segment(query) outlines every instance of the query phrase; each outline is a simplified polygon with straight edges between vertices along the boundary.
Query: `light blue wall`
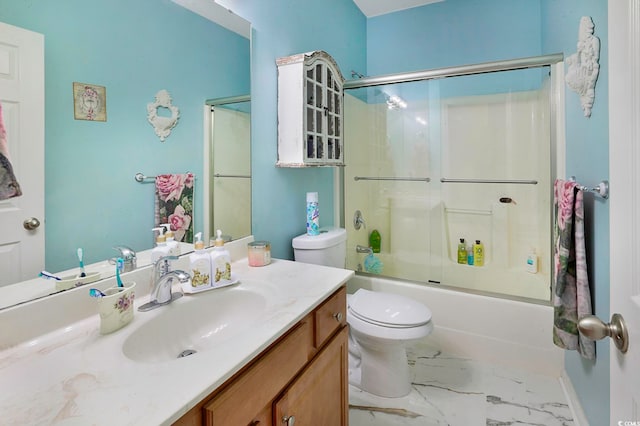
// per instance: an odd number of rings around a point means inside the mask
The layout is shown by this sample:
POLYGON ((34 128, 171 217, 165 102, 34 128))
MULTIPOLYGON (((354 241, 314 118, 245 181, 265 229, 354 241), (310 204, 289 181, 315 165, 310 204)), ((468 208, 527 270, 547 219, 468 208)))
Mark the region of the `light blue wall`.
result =
POLYGON ((524 0, 446 0, 446 1, 368 19, 367 28, 367 74, 373 76, 384 74, 478 63, 513 58, 539 55, 541 42, 539 21, 540 5, 538 1, 524 0))
POLYGON ((252 44, 252 182, 252 229, 256 239, 265 239, 271 241, 273 257, 292 258, 291 238, 306 232, 306 191, 319 192, 320 226, 333 225, 333 168, 288 169, 275 167, 277 156, 277 68, 275 62, 278 57, 315 50, 324 50, 334 57, 346 79, 352 69, 363 73, 366 66, 366 19, 351 0, 277 0, 261 1, 241 0, 234 11, 251 22, 253 27, 252 44))
MULTIPOLYGON (((591 16, 595 25, 594 33, 600 38, 600 74, 597 82, 595 100, 590 118, 584 117, 578 95, 565 87, 566 141, 566 176, 575 176, 581 183, 595 186, 598 182, 609 177, 608 106, 608 25, 607 0, 542 0, 543 48, 545 52, 562 51, 567 56, 576 52, 579 23, 581 16, 591 16)), ((585 197, 585 218, 589 275, 596 315, 603 320, 610 318, 609 301, 609 203, 588 193, 585 197)), ((596 342, 597 360, 593 362, 583 360, 574 350, 565 354, 565 367, 591 425, 609 425, 609 339, 596 342)))
MULTIPOLYGON (((566 88, 566 170, 568 176, 575 175, 580 182, 595 186, 599 181, 608 177, 607 1, 599 0, 447 0, 443 2, 369 19, 367 26, 367 71, 369 75, 376 75, 562 52, 567 56, 575 52, 578 33, 578 27, 581 16, 593 16, 596 35, 601 39, 600 74, 592 116, 588 119, 583 116, 578 96, 566 88)), ((609 408, 609 341, 597 342, 598 359, 594 362, 585 361, 574 351, 565 353, 566 368, 589 420, 592 425, 608 424, 609 408)), ((601 318, 609 318, 609 208, 607 202, 587 194, 585 201, 589 271, 596 314, 601 318)))
POLYGON ((152 244, 154 185, 136 183, 132 177, 138 172, 150 175, 191 171, 197 175, 195 215, 196 231, 202 229, 202 182, 203 108, 205 99, 249 93, 249 41, 167 0, 67 0, 61 1, 39 0, 20 1, 0 0, 0 21, 45 34, 46 108, 45 128, 46 222, 46 269, 56 271, 76 266, 75 248, 83 246, 87 263, 114 256, 113 244, 126 244, 137 250, 150 248, 152 244), (74 121, 73 112, 72 81, 106 86, 107 122, 74 121), (146 106, 160 89, 167 89, 180 110, 180 120, 169 138, 162 144, 147 121, 146 106))

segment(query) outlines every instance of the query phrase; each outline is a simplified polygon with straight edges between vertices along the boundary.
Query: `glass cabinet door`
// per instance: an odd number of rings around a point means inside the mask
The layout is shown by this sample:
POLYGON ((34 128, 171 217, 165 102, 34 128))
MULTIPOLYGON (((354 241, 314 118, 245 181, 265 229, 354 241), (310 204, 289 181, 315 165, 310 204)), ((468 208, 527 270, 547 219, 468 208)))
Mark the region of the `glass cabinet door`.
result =
POLYGON ((305 159, 310 162, 325 163, 338 163, 342 161, 341 131, 342 85, 334 76, 332 69, 323 62, 317 62, 308 66, 306 70, 306 82, 305 87, 306 93, 305 118, 306 140, 305 159))

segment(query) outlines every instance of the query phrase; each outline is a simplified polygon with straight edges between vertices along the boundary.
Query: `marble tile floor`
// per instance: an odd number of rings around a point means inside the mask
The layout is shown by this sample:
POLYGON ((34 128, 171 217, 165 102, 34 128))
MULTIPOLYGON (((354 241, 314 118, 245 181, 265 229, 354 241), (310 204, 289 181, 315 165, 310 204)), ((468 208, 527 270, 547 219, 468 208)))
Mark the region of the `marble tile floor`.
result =
POLYGON ((350 386, 350 426, 434 426, 438 425, 457 426, 524 426, 528 425, 543 426, 574 426, 573 419, 559 380, 555 378, 531 373, 525 371, 448 355, 423 344, 419 344, 408 349, 408 356, 413 383, 411 394, 402 398, 385 398, 372 395, 350 386))

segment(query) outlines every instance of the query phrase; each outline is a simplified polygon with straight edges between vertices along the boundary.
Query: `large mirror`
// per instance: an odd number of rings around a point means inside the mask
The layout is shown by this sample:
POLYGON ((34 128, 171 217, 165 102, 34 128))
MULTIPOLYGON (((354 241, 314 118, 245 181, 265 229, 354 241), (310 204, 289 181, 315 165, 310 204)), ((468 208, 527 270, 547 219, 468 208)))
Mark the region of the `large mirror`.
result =
MULTIPOLYGON (((64 2, 0 0, 0 21, 14 27, 41 34, 44 41, 44 121, 27 123, 30 127, 43 126, 44 154, 11 153, 16 162, 32 156, 33 161, 15 171, 19 182, 29 174, 44 172, 44 193, 38 194, 44 205, 39 227, 26 233, 44 235, 44 264, 38 267, 51 272, 79 269, 77 249, 82 247, 84 265, 91 264, 117 256, 116 246, 127 246, 137 252, 152 249, 154 242, 155 187, 153 178, 137 182, 135 176, 140 173, 150 178, 162 174, 194 173, 195 177, 192 223, 194 233, 210 229, 208 181, 209 162, 204 160, 210 135, 202 109, 207 100, 250 93, 250 57, 249 24, 238 25, 239 18, 213 2, 139 0, 135 2, 112 0, 107 2, 70 0, 64 2), (162 142, 147 119, 147 107, 161 90, 166 90, 179 111, 178 123, 162 142), (104 112, 104 121, 73 115, 79 100, 74 94, 74 83, 98 89, 104 112), (223 25, 230 18, 234 25, 223 25)), ((10 287, 13 302, 25 278, 0 282, 0 309, 9 306, 4 296, 10 287)), ((0 259, 4 278, 14 273, 15 259, 0 259)), ((15 234, 16 223, 0 222, 0 234, 15 234)), ((24 292, 21 302, 48 294, 45 290, 24 292)), ((11 54, 0 53, 0 73, 12 61, 11 54)), ((20 245, 19 240, 6 245, 0 239, 0 248, 9 251, 20 245)), ((0 210, 9 203, 20 204, 22 199, 16 198, 9 202, 0 201, 0 210)), ((17 126, 7 121, 8 138, 17 126)), ((0 101, 4 105, 7 96, 0 92, 0 101)), ((26 113, 19 120, 28 120, 26 113)))

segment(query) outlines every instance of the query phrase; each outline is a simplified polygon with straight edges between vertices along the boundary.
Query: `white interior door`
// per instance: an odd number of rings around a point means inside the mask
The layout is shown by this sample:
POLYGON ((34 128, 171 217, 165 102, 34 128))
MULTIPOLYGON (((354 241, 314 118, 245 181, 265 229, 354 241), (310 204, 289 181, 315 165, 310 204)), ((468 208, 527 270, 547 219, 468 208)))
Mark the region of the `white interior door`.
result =
POLYGON ((44 84, 44 35, 2 23, 0 23, 0 96, 12 165, 23 195, 0 202, 0 286, 35 277, 44 267, 44 84), (36 218, 40 223, 39 227, 32 230, 25 229, 23 222, 31 218, 36 218))
POLYGON ((608 4, 609 26, 609 85, 610 179, 611 185, 610 210, 610 313, 619 313, 624 317, 629 333, 629 348, 626 354, 620 353, 611 341, 611 366, 610 401, 611 405, 610 424, 638 424, 640 420, 640 205, 640 0, 610 0, 608 4))

